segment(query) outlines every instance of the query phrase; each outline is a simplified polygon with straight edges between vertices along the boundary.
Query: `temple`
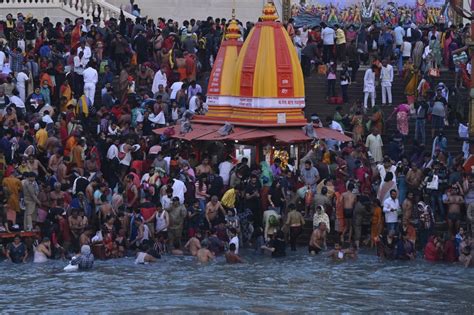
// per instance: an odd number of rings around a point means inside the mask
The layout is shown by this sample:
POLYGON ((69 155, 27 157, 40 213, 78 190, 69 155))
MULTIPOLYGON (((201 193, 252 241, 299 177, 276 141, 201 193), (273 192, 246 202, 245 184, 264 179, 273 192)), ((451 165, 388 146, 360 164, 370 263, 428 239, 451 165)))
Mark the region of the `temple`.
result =
POLYGON ((229 25, 225 40, 222 44, 212 70, 209 82, 207 103, 210 111, 204 116, 197 116, 192 120, 196 122, 221 123, 227 122, 237 125, 269 127, 284 126, 303 126, 306 122, 303 111, 305 106, 304 79, 296 51, 289 36, 283 26, 277 20, 276 10, 273 4, 267 3, 264 7, 260 22, 256 24, 243 44, 239 41, 238 28, 234 19, 229 25))

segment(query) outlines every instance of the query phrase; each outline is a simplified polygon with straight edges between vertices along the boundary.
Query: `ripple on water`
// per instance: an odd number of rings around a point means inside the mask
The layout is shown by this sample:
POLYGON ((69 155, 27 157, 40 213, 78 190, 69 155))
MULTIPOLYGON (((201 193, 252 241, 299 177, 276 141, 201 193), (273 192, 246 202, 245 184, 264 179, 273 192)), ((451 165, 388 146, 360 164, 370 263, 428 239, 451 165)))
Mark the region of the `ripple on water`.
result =
POLYGON ((228 313, 282 313, 294 311, 375 312, 383 311, 449 313, 473 313, 473 270, 451 265, 433 265, 420 260, 413 262, 380 262, 373 255, 361 255, 357 261, 335 263, 321 256, 309 257, 302 250, 285 258, 276 260, 243 252, 247 263, 240 265, 226 265, 221 256, 216 262, 206 265, 199 264, 191 257, 165 257, 156 264, 144 265, 135 265, 132 258, 97 262, 93 271, 69 273, 61 270, 66 262, 54 261, 43 264, 31 264, 17 265, 1 262, 2 278, 0 285, 0 293, 8 292, 8 299, 0 298, 0 312, 29 312, 66 313, 76 311, 103 312, 133 312, 139 310, 146 313, 164 312, 191 313, 206 313, 224 310, 228 313))

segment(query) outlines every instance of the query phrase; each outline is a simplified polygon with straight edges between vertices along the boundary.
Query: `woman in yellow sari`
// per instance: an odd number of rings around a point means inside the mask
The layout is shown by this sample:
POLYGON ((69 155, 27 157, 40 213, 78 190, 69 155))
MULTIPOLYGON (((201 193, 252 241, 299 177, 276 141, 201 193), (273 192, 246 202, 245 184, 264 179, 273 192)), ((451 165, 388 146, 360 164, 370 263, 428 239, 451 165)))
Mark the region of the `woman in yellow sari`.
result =
POLYGON ((8 211, 13 211, 19 214, 20 210, 20 192, 22 188, 21 182, 15 175, 13 168, 9 167, 6 172, 5 177, 2 182, 4 189, 8 191, 8 197, 7 201, 8 207, 8 211))
POLYGON ((405 89, 405 93, 407 97, 407 102, 410 106, 414 105, 416 97, 417 90, 419 82, 419 70, 415 69, 415 67, 411 58, 410 57, 404 66, 403 71, 404 78, 406 85, 405 89))

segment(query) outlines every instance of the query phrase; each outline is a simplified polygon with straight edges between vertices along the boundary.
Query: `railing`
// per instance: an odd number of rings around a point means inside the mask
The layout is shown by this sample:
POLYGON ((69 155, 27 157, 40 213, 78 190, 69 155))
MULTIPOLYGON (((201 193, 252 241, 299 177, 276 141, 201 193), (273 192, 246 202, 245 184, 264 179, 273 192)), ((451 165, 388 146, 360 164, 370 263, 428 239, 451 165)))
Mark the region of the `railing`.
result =
MULTIPOLYGON (((103 0, 0 0, 0 7, 20 7, 24 5, 28 8, 33 8, 37 7, 40 8, 55 7, 62 8, 78 16, 91 16, 100 17, 103 22, 111 18, 119 18, 121 9, 103 0)), ((135 19, 135 17, 128 12, 124 12, 125 17, 128 18, 135 19)))

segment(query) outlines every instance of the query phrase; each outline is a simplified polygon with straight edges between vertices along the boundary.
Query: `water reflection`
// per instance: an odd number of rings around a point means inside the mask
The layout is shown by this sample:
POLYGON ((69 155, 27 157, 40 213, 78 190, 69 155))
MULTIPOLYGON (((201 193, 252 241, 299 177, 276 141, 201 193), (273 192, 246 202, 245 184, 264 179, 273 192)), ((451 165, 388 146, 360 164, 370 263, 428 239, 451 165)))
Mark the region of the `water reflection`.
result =
POLYGON ((13 265, 6 262, 0 263, 2 272, 0 308, 3 312, 30 312, 37 311, 65 313, 74 311, 105 312, 159 311, 164 312, 201 312, 218 311, 258 313, 300 311, 340 311, 363 312, 395 311, 406 312, 473 313, 473 292, 474 270, 444 264, 434 265, 420 260, 413 262, 394 262, 382 263, 370 254, 362 254, 356 262, 335 263, 323 257, 308 257, 302 248, 297 254, 278 260, 254 255, 248 252, 243 252, 248 263, 241 265, 226 265, 222 258, 207 266, 200 265, 190 257, 165 257, 155 265, 134 265, 132 258, 97 262, 93 271, 68 273, 61 270, 66 262, 55 261, 44 264, 13 265))

